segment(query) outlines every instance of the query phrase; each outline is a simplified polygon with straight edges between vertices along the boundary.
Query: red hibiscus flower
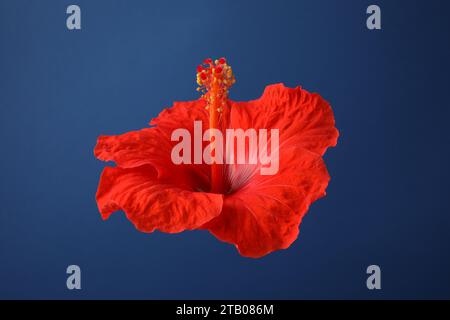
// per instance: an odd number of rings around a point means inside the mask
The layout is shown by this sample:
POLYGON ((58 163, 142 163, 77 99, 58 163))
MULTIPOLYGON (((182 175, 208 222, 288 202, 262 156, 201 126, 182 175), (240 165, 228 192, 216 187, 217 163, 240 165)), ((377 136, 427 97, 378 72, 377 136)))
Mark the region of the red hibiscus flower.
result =
MULTIPOLYGON (((177 233, 185 230, 206 229, 219 239, 235 245, 241 255, 255 258, 264 256, 276 250, 288 248, 298 237, 299 226, 311 203, 323 196, 330 178, 322 157, 328 147, 336 145, 338 136, 332 110, 327 102, 318 94, 312 94, 298 87, 294 89, 288 88, 281 84, 269 85, 259 99, 247 102, 238 102, 228 99, 228 90, 235 81, 231 68, 223 58, 215 61, 208 59, 197 70, 197 81, 203 94, 201 99, 188 102, 175 102, 173 107, 164 110, 150 122, 151 127, 115 136, 99 136, 94 152, 96 157, 104 161, 114 161, 117 167, 105 167, 101 176, 96 197, 99 210, 103 218, 107 219, 113 211, 122 210, 139 231, 151 233, 155 230, 170 233, 177 233), (178 142, 173 140, 173 132, 181 127, 194 136, 194 120, 201 124, 203 129, 217 129, 224 133, 226 129, 254 129, 260 139, 262 129, 278 129, 279 135, 279 166, 277 172, 272 175, 261 175, 261 162, 236 164, 216 161, 210 164, 194 161, 176 164, 170 156, 178 142)), ((244 147, 246 159, 252 158, 253 151, 248 140, 244 147)), ((258 147, 273 149, 270 142, 258 147)), ((201 141, 202 150, 207 147, 209 141, 201 141)), ((210 153, 215 156, 218 149, 210 153)))

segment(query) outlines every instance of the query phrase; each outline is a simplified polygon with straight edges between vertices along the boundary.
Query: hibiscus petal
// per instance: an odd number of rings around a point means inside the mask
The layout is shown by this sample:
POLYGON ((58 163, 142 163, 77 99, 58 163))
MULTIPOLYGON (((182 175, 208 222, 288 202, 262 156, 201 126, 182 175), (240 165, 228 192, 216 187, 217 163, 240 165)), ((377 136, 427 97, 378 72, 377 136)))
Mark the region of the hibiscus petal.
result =
POLYGON ((142 232, 152 232, 157 229, 163 232, 174 233, 195 229, 219 215, 221 211, 223 200, 222 195, 199 192, 181 189, 177 186, 163 183, 157 179, 157 171, 151 166, 147 165, 133 168, 106 167, 101 176, 96 197, 99 209, 103 218, 107 219, 113 211, 123 210, 130 221, 142 232))
POLYGON ((161 139, 158 131, 153 128, 146 128, 141 130, 129 132, 121 135, 109 136, 100 136, 97 141, 97 144, 94 150, 94 155, 99 159, 105 161, 114 161, 119 166, 125 168, 131 168, 147 164, 151 164, 156 162, 167 161, 170 157, 170 146, 167 139, 161 139))
POLYGON ((276 250, 288 248, 297 238, 299 231, 299 224, 306 213, 311 203, 324 195, 330 178, 322 158, 318 155, 305 149, 292 146, 280 150, 280 168, 278 174, 271 176, 263 176, 256 174, 246 186, 232 194, 225 197, 221 215, 203 226, 219 239, 229 243, 235 244, 241 255, 254 258, 262 257, 276 250))
POLYGON ((175 102, 173 107, 163 110, 159 115, 150 122, 154 127, 126 133, 121 135, 111 136, 99 136, 94 152, 95 156, 99 159, 105 161, 114 161, 119 167, 126 168, 131 168, 149 164, 153 165, 157 169, 159 178, 170 180, 181 187, 185 185, 189 187, 194 187, 198 190, 204 190, 208 189, 210 174, 210 168, 205 164, 198 165, 188 164, 174 165, 171 159, 171 151, 174 145, 178 143, 171 141, 171 136, 173 131, 179 128, 188 129, 193 137, 193 125, 195 120, 202 121, 204 130, 209 126, 208 114, 205 108, 205 102, 202 100, 188 102, 175 102))
POLYGON ((263 94, 259 99, 247 102, 235 102, 232 107, 229 127, 247 129, 247 128, 262 129, 278 128, 280 133, 280 147, 284 144, 294 145, 309 150, 318 154, 323 155, 328 147, 335 146, 339 135, 338 131, 335 127, 335 122, 333 112, 329 104, 319 95, 315 93, 311 93, 299 87, 294 89, 285 87, 282 83, 267 86, 263 94))

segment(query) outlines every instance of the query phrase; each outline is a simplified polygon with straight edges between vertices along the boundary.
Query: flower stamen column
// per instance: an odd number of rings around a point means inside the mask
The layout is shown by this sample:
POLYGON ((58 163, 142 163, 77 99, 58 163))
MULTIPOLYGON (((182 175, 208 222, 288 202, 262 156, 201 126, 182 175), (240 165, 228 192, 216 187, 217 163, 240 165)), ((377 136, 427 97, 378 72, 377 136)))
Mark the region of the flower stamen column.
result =
MULTIPOLYGON (((203 64, 197 67, 197 82, 199 86, 197 90, 202 93, 202 97, 207 103, 206 109, 209 110, 209 129, 221 129, 221 124, 220 122, 223 111, 227 106, 228 92, 230 87, 235 83, 235 79, 231 67, 227 64, 225 59, 223 58, 216 60, 208 59, 204 60, 203 64)), ((211 193, 223 193, 223 188, 222 178, 223 170, 222 165, 214 162, 211 165, 211 193)), ((211 148, 215 150, 214 145, 214 141, 211 141, 211 148)))

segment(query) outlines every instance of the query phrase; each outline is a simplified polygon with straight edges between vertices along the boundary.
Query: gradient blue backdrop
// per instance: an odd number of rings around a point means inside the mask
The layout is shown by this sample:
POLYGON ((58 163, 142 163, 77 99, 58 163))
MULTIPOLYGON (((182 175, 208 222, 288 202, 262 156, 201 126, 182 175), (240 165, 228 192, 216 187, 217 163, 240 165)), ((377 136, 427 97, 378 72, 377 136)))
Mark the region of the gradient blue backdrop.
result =
POLYGON ((450 298, 449 111, 449 1, 373 1, 382 7, 383 31, 367 31, 365 9, 373 2, 364 0, 222 1, 128 1, 107 0, 34 1, 0 0, 0 298, 187 298, 450 298), (194 72, 197 64, 208 56, 226 56, 234 68, 238 80, 231 94, 236 101, 258 98, 267 84, 280 82, 318 92, 332 103, 341 136, 337 147, 329 150, 325 159, 332 177, 327 196, 312 206, 302 225, 299 239, 287 250, 279 251, 259 260, 242 258, 232 246, 219 241, 205 231, 187 232, 176 235, 138 233, 122 213, 115 213, 106 223, 100 219, 94 198, 100 173, 105 164, 93 158, 93 148, 99 134, 117 134, 145 127, 148 121, 175 100, 196 100, 194 72), (377 263, 382 269, 382 291, 373 292, 366 289, 366 266, 377 263), (66 27, 66 6, 74 3, 80 5, 82 12, 82 31, 69 31, 66 27), (82 291, 66 290, 66 267, 71 264, 81 265, 82 273, 82 291))

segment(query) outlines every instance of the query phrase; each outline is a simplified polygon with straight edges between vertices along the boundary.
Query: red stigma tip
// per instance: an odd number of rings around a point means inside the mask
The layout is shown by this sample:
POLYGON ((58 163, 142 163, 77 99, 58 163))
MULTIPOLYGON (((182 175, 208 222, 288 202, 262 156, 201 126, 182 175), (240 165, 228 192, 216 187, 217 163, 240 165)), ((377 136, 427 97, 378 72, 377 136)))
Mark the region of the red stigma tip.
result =
POLYGON ((225 64, 226 63, 226 59, 224 58, 220 58, 219 60, 219 64, 225 64))

